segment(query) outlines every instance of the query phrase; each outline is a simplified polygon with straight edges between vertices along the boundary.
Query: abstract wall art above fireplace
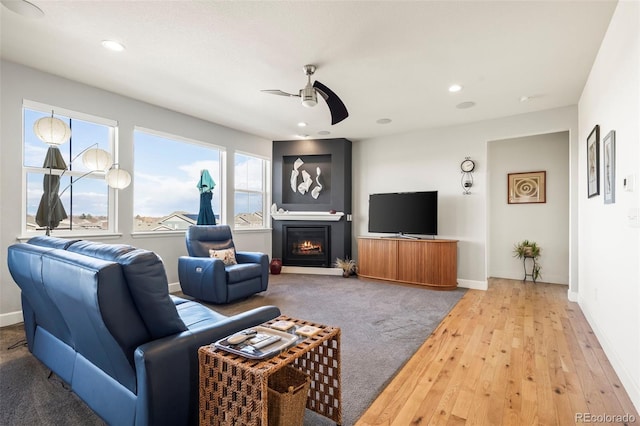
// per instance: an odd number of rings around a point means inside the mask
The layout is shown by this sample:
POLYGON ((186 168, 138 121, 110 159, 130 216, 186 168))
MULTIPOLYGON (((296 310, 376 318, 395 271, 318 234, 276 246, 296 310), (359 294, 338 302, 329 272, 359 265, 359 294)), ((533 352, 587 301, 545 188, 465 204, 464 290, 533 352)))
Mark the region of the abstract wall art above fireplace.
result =
POLYGON ((331 194, 328 192, 331 187, 331 155, 307 155, 303 156, 287 156, 283 157, 283 176, 289 176, 289 181, 283 180, 282 185, 283 199, 284 203, 311 203, 316 204, 313 200, 318 200, 319 204, 329 199, 331 194))

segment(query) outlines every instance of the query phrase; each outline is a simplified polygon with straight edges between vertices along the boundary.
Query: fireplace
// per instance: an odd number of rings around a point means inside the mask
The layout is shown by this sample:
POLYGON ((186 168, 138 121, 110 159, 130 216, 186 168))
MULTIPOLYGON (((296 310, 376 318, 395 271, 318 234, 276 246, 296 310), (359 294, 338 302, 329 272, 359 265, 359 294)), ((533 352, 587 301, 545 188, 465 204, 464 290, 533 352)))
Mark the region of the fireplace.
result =
MULTIPOLYGON (((273 186, 272 201, 277 210, 291 214, 272 215, 272 257, 282 259, 283 265, 288 266, 331 269, 336 258, 351 258, 352 234, 351 212, 352 208, 352 152, 351 141, 343 138, 332 139, 273 141, 272 182, 273 186), (300 190, 300 183, 304 182, 304 175, 310 175, 313 182, 306 192, 300 190), (332 212, 343 213, 341 216, 321 217, 332 212), (322 185, 320 192, 313 192, 322 185), (299 174, 296 178, 296 170, 299 174)), ((322 273, 317 270, 309 273, 322 273)))
POLYGON ((297 226, 285 225, 283 228, 284 234, 283 243, 284 243, 282 260, 284 266, 305 266, 328 267, 331 259, 330 252, 330 230, 331 226, 327 225, 315 226, 297 226))

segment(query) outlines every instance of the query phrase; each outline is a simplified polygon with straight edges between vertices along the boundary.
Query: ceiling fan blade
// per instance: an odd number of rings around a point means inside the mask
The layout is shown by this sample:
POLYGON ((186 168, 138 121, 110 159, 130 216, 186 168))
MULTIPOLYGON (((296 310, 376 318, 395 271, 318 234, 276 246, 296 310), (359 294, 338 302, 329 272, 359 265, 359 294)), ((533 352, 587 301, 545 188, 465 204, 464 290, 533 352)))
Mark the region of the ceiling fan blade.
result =
POLYGON ((297 94, 293 94, 282 91, 282 90, 273 89, 271 90, 260 90, 263 92, 270 94, 278 95, 283 96, 294 97, 298 97, 301 95, 297 94))
POLYGON ((323 84, 316 80, 313 85, 313 86, 317 91, 325 100, 329 108, 331 114, 332 120, 332 126, 346 119, 349 115, 345 105, 336 94, 323 84))

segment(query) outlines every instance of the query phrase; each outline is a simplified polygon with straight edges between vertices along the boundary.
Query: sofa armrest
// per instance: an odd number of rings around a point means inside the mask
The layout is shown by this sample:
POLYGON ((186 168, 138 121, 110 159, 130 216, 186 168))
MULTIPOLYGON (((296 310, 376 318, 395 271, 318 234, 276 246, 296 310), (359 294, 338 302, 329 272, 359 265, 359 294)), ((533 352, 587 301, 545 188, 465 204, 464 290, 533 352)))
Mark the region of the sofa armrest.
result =
POLYGON ((136 425, 169 425, 198 424, 199 404, 199 377, 198 348, 241 330, 263 323, 280 315, 280 310, 273 306, 265 306, 232 316, 208 326, 201 326, 195 331, 190 330, 147 343, 137 348, 134 356, 136 369, 138 406, 136 418, 136 425))
POLYGON ((178 260, 178 269, 179 281, 184 293, 203 300, 212 301, 216 303, 224 303, 227 299, 226 272, 224 263, 220 259, 205 257, 197 257, 181 256, 178 260))

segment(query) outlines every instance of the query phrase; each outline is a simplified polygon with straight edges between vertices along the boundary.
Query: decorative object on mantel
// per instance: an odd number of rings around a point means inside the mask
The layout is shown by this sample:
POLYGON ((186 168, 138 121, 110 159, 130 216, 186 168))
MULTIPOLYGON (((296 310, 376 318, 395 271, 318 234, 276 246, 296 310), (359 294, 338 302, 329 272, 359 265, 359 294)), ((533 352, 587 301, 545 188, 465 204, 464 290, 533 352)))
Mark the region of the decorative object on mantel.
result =
POLYGON ((615 147, 615 131, 611 130, 603 139, 603 162, 604 182, 603 186, 604 200, 604 204, 611 204, 615 203, 615 147))
POLYGON ((344 212, 337 212, 309 211, 278 211, 280 212, 271 215, 274 220, 295 221, 339 221, 344 216, 344 212))
POLYGON ((514 245, 513 252, 513 256, 523 260, 524 276, 523 281, 525 281, 527 276, 531 277, 535 284, 537 279, 541 277, 540 271, 541 267, 537 260, 541 254, 541 249, 535 241, 524 240, 514 245), (527 273, 527 268, 526 263, 527 259, 531 259, 533 263, 531 273, 527 273))
POLYGON ((343 273, 343 277, 347 278, 352 275, 356 275, 357 267, 356 261, 347 257, 343 258, 345 259, 337 258, 334 264, 335 267, 342 269, 343 273))
POLYGON ((465 159, 460 166, 462 175, 461 178, 461 185, 463 188, 463 195, 470 195, 470 189, 473 185, 473 177, 472 173, 475 167, 475 162, 469 158, 471 157, 465 157, 465 159))
POLYGON ((514 204, 541 203, 546 203, 546 171, 536 171, 538 172, 512 173, 508 173, 508 204, 514 204))
POLYGON ((270 263, 270 273, 274 275, 277 275, 281 273, 282 265, 282 260, 278 258, 273 258, 270 263))

